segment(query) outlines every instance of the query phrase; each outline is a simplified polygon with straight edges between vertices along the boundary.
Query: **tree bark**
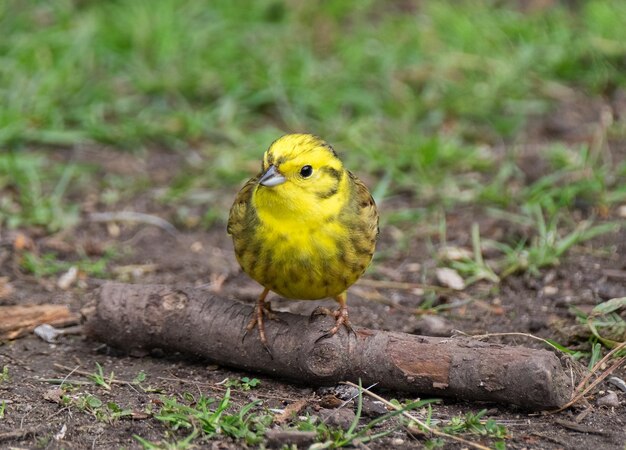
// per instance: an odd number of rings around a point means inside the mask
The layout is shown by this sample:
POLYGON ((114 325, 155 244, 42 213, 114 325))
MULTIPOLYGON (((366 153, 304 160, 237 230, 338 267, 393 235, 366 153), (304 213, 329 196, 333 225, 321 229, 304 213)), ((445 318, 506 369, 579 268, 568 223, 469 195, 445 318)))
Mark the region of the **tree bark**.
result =
POLYGON ((548 351, 494 344, 463 338, 445 339, 359 328, 351 335, 342 330, 335 336, 317 341, 333 324, 332 318, 320 317, 311 322, 309 317, 279 312, 275 313, 279 320, 266 320, 266 329, 273 357, 265 351, 255 329, 244 338, 245 327, 253 312, 252 306, 192 288, 178 289, 157 285, 128 285, 110 283, 95 291, 92 305, 84 310, 89 335, 112 346, 126 350, 158 348, 202 357, 222 365, 261 373, 310 385, 328 385, 343 381, 362 381, 363 385, 378 383, 376 387, 422 395, 511 404, 530 410, 552 409, 563 405, 571 398, 572 387, 556 355, 548 351))

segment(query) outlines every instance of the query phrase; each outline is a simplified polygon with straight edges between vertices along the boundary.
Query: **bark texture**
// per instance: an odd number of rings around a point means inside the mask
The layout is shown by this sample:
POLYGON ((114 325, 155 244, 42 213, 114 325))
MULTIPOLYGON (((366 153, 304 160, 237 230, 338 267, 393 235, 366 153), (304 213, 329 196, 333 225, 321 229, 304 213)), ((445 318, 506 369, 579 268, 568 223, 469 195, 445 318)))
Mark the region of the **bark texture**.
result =
POLYGON ((243 340, 244 329, 253 311, 252 306, 192 288, 180 289, 157 285, 131 285, 110 283, 95 291, 92 305, 84 310, 90 335, 112 346, 126 350, 158 348, 203 357, 218 364, 256 372, 311 385, 326 385, 348 380, 355 382, 360 378, 365 386, 378 382, 377 387, 429 396, 450 397, 470 401, 482 401, 514 404, 530 410, 553 409, 566 403, 571 398, 572 388, 558 358, 549 351, 487 343, 465 338, 437 338, 359 328, 352 335, 341 331, 333 337, 316 342, 333 324, 332 318, 320 317, 311 322, 309 317, 277 312, 278 320, 266 320, 266 330, 274 358, 263 349, 255 329, 243 340))

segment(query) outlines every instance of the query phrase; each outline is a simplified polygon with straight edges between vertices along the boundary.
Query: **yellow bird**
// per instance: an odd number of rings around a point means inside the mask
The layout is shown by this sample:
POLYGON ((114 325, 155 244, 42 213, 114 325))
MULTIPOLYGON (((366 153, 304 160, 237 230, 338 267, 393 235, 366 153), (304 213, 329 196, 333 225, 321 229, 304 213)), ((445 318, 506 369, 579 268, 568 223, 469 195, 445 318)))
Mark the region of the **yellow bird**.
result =
POLYGON ((339 308, 332 312, 322 308, 320 313, 333 315, 336 322, 324 337, 334 335, 342 325, 351 330, 346 302, 346 290, 359 279, 369 265, 374 253, 378 232, 378 214, 375 203, 366 186, 344 166, 331 146, 320 138, 309 134, 288 134, 273 142, 264 155, 261 172, 246 183, 238 194, 231 209, 227 229, 233 240, 237 260, 245 272, 265 288, 257 302, 254 315, 246 327, 246 333, 257 326, 261 342, 269 352, 264 325, 264 314, 271 318, 271 306, 265 300, 270 290, 289 299, 314 300, 333 297, 339 304, 339 308))

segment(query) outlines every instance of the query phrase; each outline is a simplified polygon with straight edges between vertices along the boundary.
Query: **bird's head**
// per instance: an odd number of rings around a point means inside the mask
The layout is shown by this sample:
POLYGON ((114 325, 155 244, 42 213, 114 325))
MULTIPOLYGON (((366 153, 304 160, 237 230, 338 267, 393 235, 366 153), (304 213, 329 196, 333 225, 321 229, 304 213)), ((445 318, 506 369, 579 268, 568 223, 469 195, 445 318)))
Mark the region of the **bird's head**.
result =
POLYGON ((276 208, 286 214, 308 214, 318 211, 335 212, 345 202, 346 192, 345 186, 347 175, 342 163, 331 146, 318 137, 308 134, 288 134, 273 142, 264 155, 262 170, 254 196, 258 208, 276 208))

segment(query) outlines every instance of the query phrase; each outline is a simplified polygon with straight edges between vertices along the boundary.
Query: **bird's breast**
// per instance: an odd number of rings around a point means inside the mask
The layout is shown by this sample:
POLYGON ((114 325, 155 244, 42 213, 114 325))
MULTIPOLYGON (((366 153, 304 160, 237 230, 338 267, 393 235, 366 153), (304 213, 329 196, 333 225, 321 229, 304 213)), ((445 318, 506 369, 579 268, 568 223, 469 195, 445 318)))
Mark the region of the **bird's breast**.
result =
POLYGON ((238 258, 245 271, 254 279, 264 286, 281 295, 288 298, 311 300, 337 296, 344 291, 357 280, 369 264, 372 256, 359 254, 348 229, 336 220, 327 220, 322 223, 313 225, 301 224, 285 224, 280 228, 261 223, 257 231, 255 239, 259 244, 252 244, 247 256, 238 251, 238 258))

